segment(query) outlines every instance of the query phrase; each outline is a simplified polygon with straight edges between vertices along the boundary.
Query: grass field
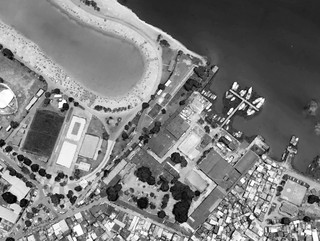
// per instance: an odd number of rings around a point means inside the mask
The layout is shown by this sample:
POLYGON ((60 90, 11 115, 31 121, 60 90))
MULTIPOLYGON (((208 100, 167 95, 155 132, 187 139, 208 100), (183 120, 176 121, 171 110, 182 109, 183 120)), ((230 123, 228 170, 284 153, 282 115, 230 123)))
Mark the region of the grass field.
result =
POLYGON ((9 134, 4 130, 9 124, 12 120, 19 122, 23 119, 26 114, 25 108, 29 102, 31 98, 35 95, 37 91, 41 88, 45 90, 47 89, 47 84, 38 80, 38 75, 26 67, 21 65, 18 61, 9 59, 0 54, 0 77, 4 80, 4 84, 8 85, 16 95, 19 107, 18 112, 13 115, 5 116, 0 116, 0 120, 1 124, 4 128, 0 132, 0 138, 4 138, 9 134))
POLYGON ((64 120, 65 118, 54 112, 46 110, 38 110, 35 115, 26 138, 23 149, 28 152, 30 152, 37 155, 49 157, 51 155, 64 120))

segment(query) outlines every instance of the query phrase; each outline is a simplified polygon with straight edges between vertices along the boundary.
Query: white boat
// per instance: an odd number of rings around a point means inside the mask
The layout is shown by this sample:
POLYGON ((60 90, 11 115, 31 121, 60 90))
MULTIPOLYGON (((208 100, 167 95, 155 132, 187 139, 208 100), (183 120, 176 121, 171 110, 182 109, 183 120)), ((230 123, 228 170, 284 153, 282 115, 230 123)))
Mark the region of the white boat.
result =
POLYGON ((250 87, 245 98, 247 99, 245 100, 249 100, 251 98, 252 92, 252 87, 250 87))
POLYGON ((241 103, 239 107, 239 110, 244 110, 246 106, 246 104, 245 103, 241 103))
POLYGON ((236 91, 238 89, 239 85, 237 82, 234 82, 232 86, 232 90, 236 91))
POLYGON ((257 104, 259 102, 264 98, 262 97, 260 97, 256 99, 251 103, 253 104, 257 104))
POLYGON ((233 97, 232 96, 231 101, 233 101, 237 98, 233 97))
POLYGON ((261 108, 261 107, 264 103, 265 102, 265 98, 262 98, 258 103, 256 106, 258 109, 261 108))
POLYGON ((241 97, 243 97, 247 92, 247 90, 242 90, 239 92, 241 97))
POLYGON ((228 116, 233 112, 234 108, 230 108, 228 112, 227 113, 228 116))
POLYGON ((223 117, 220 121, 220 123, 223 123, 225 121, 225 117, 223 117))
POLYGON ((228 91, 226 91, 226 98, 229 99, 234 95, 228 91))
POLYGON ((254 114, 255 112, 255 110, 253 108, 249 107, 247 111, 247 115, 249 116, 254 114))

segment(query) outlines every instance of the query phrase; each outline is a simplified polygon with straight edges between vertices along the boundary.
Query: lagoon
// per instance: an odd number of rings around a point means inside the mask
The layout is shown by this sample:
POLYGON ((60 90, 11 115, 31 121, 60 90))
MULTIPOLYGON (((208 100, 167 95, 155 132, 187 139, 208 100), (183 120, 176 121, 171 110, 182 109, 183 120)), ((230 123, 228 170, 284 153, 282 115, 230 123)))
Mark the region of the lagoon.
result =
POLYGON ((0 4, 0 19, 7 24, 13 27, 27 38, 37 44, 42 50, 62 67, 67 73, 89 89, 101 96, 111 97, 124 95, 133 88, 142 77, 144 70, 144 60, 138 48, 131 43, 109 35, 102 34, 86 26, 79 24, 74 20, 70 18, 49 2, 44 0, 30 0, 26 1, 16 0, 2 0, 0 4))

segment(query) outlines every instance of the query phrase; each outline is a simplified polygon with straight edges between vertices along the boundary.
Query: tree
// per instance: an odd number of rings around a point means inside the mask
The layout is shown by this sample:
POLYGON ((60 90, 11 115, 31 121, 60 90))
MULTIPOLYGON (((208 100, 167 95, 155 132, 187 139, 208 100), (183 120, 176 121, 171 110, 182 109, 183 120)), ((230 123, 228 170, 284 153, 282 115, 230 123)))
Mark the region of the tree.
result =
POLYGON ((155 178, 152 176, 151 176, 147 179, 147 183, 150 185, 155 185, 155 178))
POLYGON ((39 165, 37 164, 32 164, 31 167, 32 172, 38 172, 39 170, 39 165))
POLYGON ((138 178, 140 181, 145 182, 146 182, 151 178, 152 174, 152 173, 148 167, 142 166, 143 167, 139 167, 136 171, 135 174, 138 178))
POLYGON ((27 187, 32 188, 33 186, 32 182, 28 181, 27 180, 26 185, 27 187))
POLYGON ((24 174, 29 175, 30 173, 29 169, 27 167, 23 166, 22 166, 21 170, 24 174))
POLYGON ((30 166, 32 163, 32 161, 28 158, 25 157, 23 161, 24 164, 28 166, 30 166))
POLYGON ((5 47, 2 51, 3 55, 8 58, 12 60, 14 57, 14 55, 11 50, 10 50, 6 48, 5 47))
POLYGON ((22 179, 23 177, 23 175, 22 174, 17 172, 16 175, 17 178, 22 179))
POLYGON ((17 156, 18 161, 22 162, 24 160, 24 156, 20 154, 18 155, 17 156))
POLYGON ((309 195, 308 198, 307 202, 310 204, 312 204, 316 202, 317 204, 319 201, 319 197, 314 195, 309 195))
POLYGON ((282 223, 280 224, 289 225, 291 221, 288 217, 283 217, 280 222, 282 223))
POLYGON ((82 191, 82 187, 81 186, 77 186, 73 189, 78 192, 82 191))
POLYGON ((69 102, 73 102, 74 100, 74 98, 73 97, 69 97, 68 100, 69 102))
POLYGON ((30 227, 32 224, 30 220, 26 220, 25 223, 26 227, 30 227))
POLYGON ((125 140, 129 138, 129 135, 124 131, 123 130, 122 135, 123 140, 125 140))
POLYGON ((45 169, 41 168, 41 170, 40 168, 38 172, 40 176, 45 177, 47 173, 46 173, 45 169))
POLYGON ((142 103, 142 108, 143 110, 148 108, 149 106, 149 104, 145 102, 142 103))
POLYGON ((81 179, 80 178, 81 173, 80 169, 76 168, 74 172, 74 178, 77 180, 81 179))
POLYGON ((307 216, 306 215, 303 219, 304 222, 310 222, 311 220, 311 218, 307 216))
POLYGON ((186 100, 181 100, 179 103, 180 107, 181 106, 186 104, 186 100))
POLYGON ((157 215, 158 217, 162 219, 166 217, 166 213, 162 210, 158 212, 157 215))
POLYGON ((6 145, 6 144, 5 140, 1 139, 0 140, 0 147, 2 147, 6 145))
POLYGON ((40 210, 34 207, 31 208, 33 209, 31 209, 34 214, 39 213, 40 210))
POLYGON ((193 197, 194 197, 194 193, 190 188, 190 187, 184 184, 179 181, 176 181, 174 185, 170 188, 170 192, 171 192, 174 199, 177 200, 182 200, 191 202, 193 197))
POLYGON ((186 167, 188 164, 188 163, 184 157, 183 159, 182 159, 180 164, 182 168, 186 167))
POLYGON ((11 168, 8 168, 9 172, 9 175, 14 176, 16 176, 16 172, 17 173, 15 169, 11 168))
POLYGON ((116 185, 109 187, 106 189, 106 195, 108 196, 108 200, 111 201, 116 201, 119 197, 119 192, 121 191, 122 187, 122 185, 120 184, 116 184, 116 185))
POLYGON ((50 98, 51 97, 51 93, 49 92, 45 92, 45 96, 46 98, 50 98))
POLYGON ((109 139, 109 135, 107 131, 104 131, 102 135, 102 137, 104 140, 108 140, 109 139))
POLYGON ((173 213, 177 222, 182 223, 186 222, 188 218, 188 211, 190 207, 190 205, 188 201, 179 201, 174 205, 172 213, 173 213))
POLYGON ((144 197, 142 197, 138 199, 137 202, 137 206, 141 209, 145 209, 149 206, 149 202, 148 198, 144 197))
POLYGON ((51 101, 49 98, 45 98, 43 104, 45 107, 49 105, 51 101))
POLYGON ((5 148, 5 152, 9 152, 8 153, 12 151, 13 150, 12 146, 6 146, 5 148))
POLYGON ((47 174, 45 175, 47 179, 51 179, 52 175, 51 174, 47 174))
POLYGON ((15 121, 11 121, 10 124, 11 128, 16 129, 19 125, 19 123, 15 121))
POLYGON ((56 94, 60 94, 61 92, 59 88, 56 88, 52 90, 52 93, 56 94))
POLYGON ((27 199, 21 199, 19 204, 21 208, 23 208, 27 206, 28 206, 29 202, 27 199))
POLYGON ((169 197, 169 194, 165 194, 162 199, 161 205, 161 209, 165 209, 167 206, 169 199, 170 195, 169 197))
POLYGON ((2 194, 2 197, 5 202, 9 204, 12 204, 17 202, 17 197, 10 192, 6 192, 2 194))
POLYGON ((207 124, 204 128, 206 133, 210 134, 208 133, 210 133, 210 128, 207 124))
POLYGON ((5 241, 15 241, 15 239, 11 237, 7 237, 5 241))
POLYGON ((74 102, 74 106, 76 107, 80 105, 79 104, 78 102, 74 102))
POLYGON ((65 176, 66 175, 62 172, 60 172, 56 175, 61 179, 63 179, 65 176))
POLYGON ((162 109, 161 112, 162 114, 166 114, 166 110, 164 109, 162 109))
POLYGON ((158 86, 159 91, 160 90, 164 90, 165 89, 165 85, 160 83, 158 86))
POLYGON ((35 215, 31 212, 27 212, 26 215, 26 216, 28 219, 32 219, 34 216, 35 215))
POLYGON ((196 197, 200 196, 200 191, 196 190, 195 193, 194 193, 196 197))
POLYGON ((64 103, 62 107, 63 110, 65 111, 69 110, 69 104, 68 103, 64 103))

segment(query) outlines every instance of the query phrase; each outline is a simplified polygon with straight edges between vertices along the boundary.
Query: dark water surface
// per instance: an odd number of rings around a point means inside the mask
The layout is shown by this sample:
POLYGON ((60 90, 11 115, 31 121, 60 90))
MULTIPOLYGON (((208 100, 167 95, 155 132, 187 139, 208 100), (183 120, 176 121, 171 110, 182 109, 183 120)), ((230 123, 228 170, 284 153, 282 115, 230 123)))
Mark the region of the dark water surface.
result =
MULTIPOLYGON (((272 149, 273 157, 280 158, 292 134, 300 136, 299 151, 293 166, 303 172, 314 157, 320 153, 320 138, 313 133, 315 118, 305 118, 302 113, 303 107, 310 98, 320 98, 320 1, 296 0, 263 1, 259 0, 147 0, 124 0, 127 6, 133 10, 139 17, 147 22, 164 30, 192 50, 199 53, 210 57, 213 63, 218 63, 220 70, 211 89, 218 93, 223 93, 233 81, 237 81, 242 85, 253 86, 258 93, 267 98, 262 113, 252 120, 246 121, 240 118, 236 119, 234 126, 249 135, 260 134, 265 137, 272 149)), ((218 104, 221 108, 221 100, 218 104)))

